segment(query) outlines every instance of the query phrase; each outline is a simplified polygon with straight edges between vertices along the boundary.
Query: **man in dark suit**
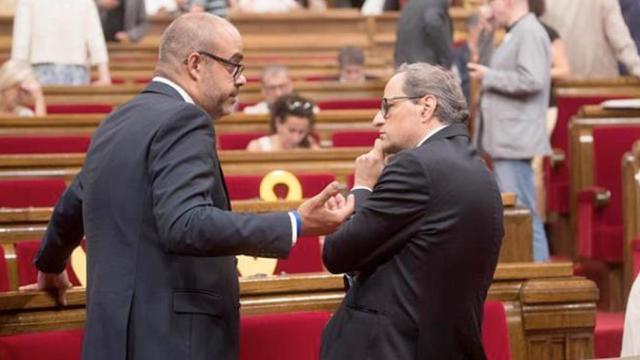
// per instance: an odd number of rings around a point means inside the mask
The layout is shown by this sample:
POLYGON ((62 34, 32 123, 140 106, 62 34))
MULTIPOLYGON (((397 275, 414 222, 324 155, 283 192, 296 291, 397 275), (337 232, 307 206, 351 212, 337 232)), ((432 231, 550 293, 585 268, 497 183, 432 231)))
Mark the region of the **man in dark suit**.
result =
POLYGON ((296 212, 260 214, 231 214, 222 171, 216 153, 212 120, 230 112, 246 79, 242 74, 242 41, 237 29, 225 20, 210 14, 195 14, 181 16, 167 28, 161 40, 156 76, 143 92, 104 120, 95 133, 83 167, 56 206, 35 263, 39 271, 37 288, 58 291, 61 299, 68 283, 64 267, 72 251, 86 234, 88 269, 88 294, 83 359, 235 359, 238 355, 239 293, 234 254, 272 257, 286 257, 298 234, 319 234, 333 231, 353 210, 353 198, 345 200, 338 194, 335 182, 317 196, 302 204, 296 212), (337 209, 324 207, 327 198, 344 205, 337 209))
MULTIPOLYGON (((351 285, 341 305, 325 329, 321 353, 323 359, 484 359, 481 337, 481 325, 483 305, 496 265, 503 232, 503 209, 496 181, 471 145, 465 122, 468 116, 466 102, 454 74, 424 63, 417 63, 401 67, 386 85, 381 113, 373 120, 381 135, 373 150, 356 160, 355 186, 352 191, 356 199, 356 213, 333 234, 326 238, 323 253, 324 264, 332 273, 351 273, 351 285), (384 153, 394 154, 385 166, 384 153)), ((329 206, 339 205, 330 200, 329 206)))
POLYGON ((453 27, 448 11, 451 0, 411 0, 403 9, 397 25, 395 51, 395 63, 396 67, 404 63, 424 62, 449 68, 451 67, 452 59, 451 53, 452 49, 453 27))

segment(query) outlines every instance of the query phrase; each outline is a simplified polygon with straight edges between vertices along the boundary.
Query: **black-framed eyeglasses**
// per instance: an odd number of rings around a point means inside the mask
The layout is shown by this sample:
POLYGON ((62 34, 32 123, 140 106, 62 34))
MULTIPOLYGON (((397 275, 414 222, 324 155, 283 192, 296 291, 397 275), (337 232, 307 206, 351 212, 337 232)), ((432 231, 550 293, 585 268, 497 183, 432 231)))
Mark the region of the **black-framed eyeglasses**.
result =
POLYGON ((413 100, 422 98, 424 96, 396 96, 398 97, 384 98, 383 96, 381 103, 380 110, 383 117, 386 118, 391 107, 399 101, 397 100, 413 100))
POLYGON ((205 56, 222 63, 227 70, 233 77, 234 81, 238 79, 241 74, 243 73, 245 66, 242 64, 230 61, 230 60, 220 57, 205 51, 197 51, 198 54, 205 56))

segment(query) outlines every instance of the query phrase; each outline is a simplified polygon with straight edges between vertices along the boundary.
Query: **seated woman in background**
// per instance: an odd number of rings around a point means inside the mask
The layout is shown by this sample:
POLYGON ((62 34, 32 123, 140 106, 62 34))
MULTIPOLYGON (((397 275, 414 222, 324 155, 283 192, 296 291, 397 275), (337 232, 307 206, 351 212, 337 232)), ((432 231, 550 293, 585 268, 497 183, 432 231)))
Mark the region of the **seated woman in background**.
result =
POLYGON ((26 62, 9 60, 0 67, 0 116, 18 116, 23 117, 46 116, 46 105, 41 87, 32 71, 31 66, 26 62), (29 108, 24 106, 29 96, 33 99, 35 109, 35 113, 29 108))
POLYGON ((315 117, 314 109, 316 105, 311 101, 295 94, 290 94, 279 97, 273 105, 271 113, 270 126, 271 134, 251 141, 247 146, 247 150, 252 151, 278 151, 299 148, 304 148, 317 149, 319 147, 311 135, 314 129, 315 117))

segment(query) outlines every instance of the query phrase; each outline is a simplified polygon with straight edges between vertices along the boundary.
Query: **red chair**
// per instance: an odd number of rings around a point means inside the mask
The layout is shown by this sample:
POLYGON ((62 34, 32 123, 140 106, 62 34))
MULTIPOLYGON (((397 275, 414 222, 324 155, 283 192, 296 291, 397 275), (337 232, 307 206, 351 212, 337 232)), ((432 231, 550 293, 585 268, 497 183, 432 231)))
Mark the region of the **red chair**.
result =
POLYGON ((0 337, 0 359, 25 360, 45 359, 50 360, 70 360, 81 359, 81 354, 84 329, 68 330, 52 331, 22 334, 0 337))
POLYGON ((239 133, 219 134, 217 144, 218 142, 218 148, 222 150, 245 150, 250 141, 262 137, 268 134, 261 132, 251 132, 249 133, 239 133))
POLYGON ((291 251, 287 259, 280 259, 278 260, 274 274, 279 275, 283 273, 291 274, 294 273, 300 273, 323 272, 323 268, 321 251, 318 237, 300 237, 291 251))
POLYGON ((0 136, 0 154, 33 154, 56 153, 86 153, 90 144, 91 136, 0 136))
POLYGON ((594 161, 593 160, 594 186, 577 190, 578 210, 577 217, 578 253, 582 258, 606 262, 622 262, 622 244, 623 228, 622 219, 621 159, 624 153, 628 151, 636 140, 640 139, 640 126, 612 126, 610 127, 597 127, 592 130, 594 161), (599 203, 597 198, 608 191, 610 195, 608 202, 604 204, 599 203))
POLYGON ((108 114, 113 110, 113 106, 108 104, 53 104, 47 106, 47 113, 50 114, 108 114))
MULTIPOLYGON (((31 241, 21 241, 16 243, 15 246, 18 274, 19 286, 35 283, 37 280, 37 270, 33 264, 33 259, 37 252, 40 246, 40 240, 33 240, 31 241)), ((68 273, 69 279, 74 286, 80 286, 81 284, 71 266, 68 264, 66 268, 68 273)))
MULTIPOLYGON (((255 199, 259 198, 259 189, 262 176, 252 176, 234 175, 225 177, 228 192, 230 200, 238 200, 255 199)), ((312 197, 318 193, 331 182, 336 179, 333 174, 298 174, 296 175, 302 186, 302 192, 304 198, 312 197)), ((283 187, 276 186, 275 191, 279 198, 285 198, 287 189, 283 187)))
POLYGON ((63 179, 43 178, 41 179, 28 179, 6 180, 0 180, 0 207, 52 207, 67 187, 63 179))
POLYGON ((330 312, 294 312, 288 313, 247 316, 241 317, 240 332, 240 360, 247 360, 259 359, 264 360, 314 360, 319 359, 321 335, 331 316, 330 312))
POLYGON ((488 360, 511 360, 509 336, 506 315, 503 304, 498 301, 486 301, 484 304, 484 310, 482 326, 482 340, 486 356, 488 360))
POLYGON ((358 147, 373 146, 375 141, 379 137, 379 133, 376 131, 343 131, 341 132, 334 132, 332 135, 332 141, 333 147, 358 147))
POLYGON ((572 117, 577 114, 581 106, 599 104, 604 101, 616 98, 622 98, 618 95, 599 95, 597 96, 557 96, 557 102, 558 112, 556 125, 551 135, 551 145, 555 152, 558 150, 564 155, 564 160, 553 166, 547 157, 544 163, 544 179, 546 191, 546 211, 550 213, 567 214, 569 211, 570 157, 568 146, 569 137, 568 133, 569 123, 572 117))
POLYGON ((4 249, 1 245, 0 247, 0 292, 4 292, 9 290, 8 268, 7 266, 4 249))

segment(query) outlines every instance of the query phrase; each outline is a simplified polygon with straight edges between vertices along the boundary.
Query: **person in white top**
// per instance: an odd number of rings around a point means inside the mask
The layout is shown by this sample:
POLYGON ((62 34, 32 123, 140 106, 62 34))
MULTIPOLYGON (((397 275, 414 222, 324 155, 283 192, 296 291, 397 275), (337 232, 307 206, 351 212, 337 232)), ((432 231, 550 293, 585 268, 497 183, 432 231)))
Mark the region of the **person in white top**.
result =
POLYGON ((25 62, 21 62, 13 60, 9 60, 0 67, 0 116, 17 116, 21 117, 46 116, 46 106, 42 90, 40 85, 36 79, 29 64, 25 62), (24 105, 29 97, 34 101, 35 112, 24 105))
POLYGON ((292 93, 291 95, 285 95, 277 99, 273 106, 270 122, 271 135, 264 136, 253 140, 247 145, 247 150, 252 151, 279 151, 299 148, 314 149, 318 149, 319 147, 312 135, 315 121, 315 114, 314 110, 315 106, 312 101, 292 93))
POLYGON ((279 64, 272 64, 264 67, 261 76, 261 92, 264 100, 254 105, 244 108, 243 112, 247 114, 268 114, 271 106, 276 100, 280 96, 293 93, 293 82, 288 73, 287 67, 279 64))
POLYGON ((630 292, 627 304, 623 334, 621 357, 640 356, 640 275, 636 277, 636 278, 630 292))
POLYGON ((48 1, 22 0, 17 4, 13 30, 12 59, 29 62, 33 67, 39 82, 44 85, 82 85, 89 84, 91 79, 88 65, 97 65, 99 77, 95 85, 109 85, 111 81, 108 65, 108 56, 104 37, 96 5, 93 0, 64 0, 48 1))

